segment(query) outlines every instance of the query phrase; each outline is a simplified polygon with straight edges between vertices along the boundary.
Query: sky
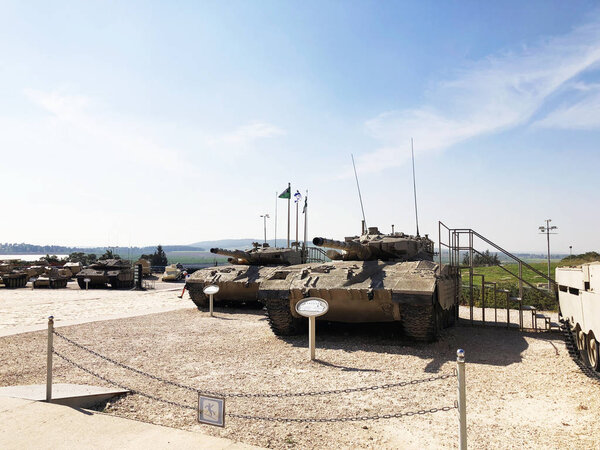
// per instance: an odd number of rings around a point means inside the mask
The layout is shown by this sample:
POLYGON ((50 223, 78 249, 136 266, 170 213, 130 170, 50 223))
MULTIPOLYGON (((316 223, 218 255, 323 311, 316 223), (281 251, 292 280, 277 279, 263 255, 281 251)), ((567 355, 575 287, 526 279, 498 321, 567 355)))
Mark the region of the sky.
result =
MULTIPOLYGON (((0 1, 0 174, 4 220, 0 224, 0 242, 89 246, 180 244, 224 238, 262 238, 265 213, 268 239, 274 239, 277 206, 277 240, 286 239, 287 202, 276 198, 289 184, 308 198, 308 235, 340 239, 360 233, 362 214, 350 156, 354 154, 367 225, 415 234, 415 222, 410 138, 414 143, 419 229, 438 241, 438 220, 454 228, 472 228, 510 251, 545 252, 547 239, 537 230, 549 218, 558 229, 551 239, 553 253, 600 251, 600 178, 600 5, 590 1, 549 1, 447 2, 429 1, 375 2, 369 1, 31 2, 0 1)), ((292 240, 295 233, 295 210, 292 204, 292 240)))

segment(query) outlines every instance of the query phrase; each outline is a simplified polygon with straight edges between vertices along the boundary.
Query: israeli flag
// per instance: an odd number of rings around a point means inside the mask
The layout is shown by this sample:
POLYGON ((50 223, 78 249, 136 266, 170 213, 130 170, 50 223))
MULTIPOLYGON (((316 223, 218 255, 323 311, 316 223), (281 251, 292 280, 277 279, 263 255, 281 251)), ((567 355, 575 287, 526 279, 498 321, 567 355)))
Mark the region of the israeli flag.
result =
POLYGON ((297 192, 294 195, 294 202, 296 203, 300 202, 300 201, 302 198, 302 196, 299 191, 295 191, 297 192))

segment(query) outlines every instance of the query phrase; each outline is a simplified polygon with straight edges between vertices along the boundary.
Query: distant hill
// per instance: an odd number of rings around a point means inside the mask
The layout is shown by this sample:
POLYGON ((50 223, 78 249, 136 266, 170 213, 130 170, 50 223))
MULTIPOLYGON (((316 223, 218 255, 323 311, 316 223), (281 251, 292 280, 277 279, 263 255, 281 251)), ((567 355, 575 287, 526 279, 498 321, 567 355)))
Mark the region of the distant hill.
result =
MULTIPOLYGON (((21 243, 0 243, 0 254, 69 254, 73 252, 81 252, 88 253, 103 254, 108 247, 73 247, 54 245, 37 245, 21 243)), ((145 247, 116 247, 115 251, 122 255, 129 252, 133 254, 149 254, 155 252, 157 246, 147 246, 145 247)), ((203 251, 206 249, 201 246, 173 245, 163 245, 163 251, 168 252, 193 251, 203 251)))
MULTIPOLYGON (((248 238, 244 239, 226 239, 210 241, 202 241, 191 244, 189 244, 197 250, 199 246, 208 250, 215 247, 227 249, 247 249, 252 247, 252 243, 255 242, 264 243, 263 239, 253 239, 248 238)), ((279 247, 284 246, 288 243, 286 239, 278 239, 277 243, 279 247)), ((274 240, 268 240, 267 242, 271 247, 275 246, 274 240)))

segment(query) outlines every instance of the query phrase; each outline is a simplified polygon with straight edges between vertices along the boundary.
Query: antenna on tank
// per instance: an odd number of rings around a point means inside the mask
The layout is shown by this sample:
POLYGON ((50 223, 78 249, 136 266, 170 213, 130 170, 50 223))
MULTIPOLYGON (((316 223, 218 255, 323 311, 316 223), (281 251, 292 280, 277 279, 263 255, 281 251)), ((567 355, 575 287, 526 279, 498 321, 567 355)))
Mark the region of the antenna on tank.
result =
POLYGON ((363 204, 360 188, 354 159, 352 153, 351 156, 355 175, 360 203, 362 212, 363 219, 362 224, 362 234, 364 234, 367 229, 367 225, 365 217, 364 209, 363 204))
POLYGON ((413 138, 411 138, 411 144, 412 164, 413 178, 414 200, 415 206, 416 228, 416 236, 418 237, 420 236, 419 231, 418 220, 417 199, 416 188, 415 167, 414 159, 414 155, 413 138))

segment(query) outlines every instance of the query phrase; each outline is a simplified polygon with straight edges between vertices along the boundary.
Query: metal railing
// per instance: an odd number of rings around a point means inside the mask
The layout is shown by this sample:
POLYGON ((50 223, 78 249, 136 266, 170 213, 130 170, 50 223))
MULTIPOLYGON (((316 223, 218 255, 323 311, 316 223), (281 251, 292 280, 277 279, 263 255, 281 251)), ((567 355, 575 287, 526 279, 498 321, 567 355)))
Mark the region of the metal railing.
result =
MULTIPOLYGON (((529 264, 472 229, 468 228, 451 228, 440 221, 438 225, 438 258, 441 265, 444 260, 444 255, 447 255, 449 265, 458 269, 468 268, 468 284, 462 286, 469 290, 470 323, 474 322, 474 278, 481 277, 481 290, 482 322, 485 323, 486 295, 486 288, 491 286, 494 298, 494 322, 498 324, 497 307, 497 296, 498 292, 506 294, 507 327, 510 325, 510 301, 515 302, 519 310, 519 328, 523 330, 523 308, 528 306, 523 304, 523 290, 525 285, 558 304, 556 284, 555 280, 536 269, 529 264), (506 268, 502 263, 492 263, 498 267, 518 281, 518 297, 510 297, 509 292, 498 288, 497 283, 486 281, 484 275, 475 273, 474 255, 484 256, 485 255, 474 247, 476 239, 486 244, 513 263, 517 264, 518 272, 514 273, 506 268), (554 287, 551 292, 541 289, 524 279, 523 272, 524 268, 547 281, 554 287), (468 266, 461 265, 460 257, 462 252, 468 252, 468 266)), ((536 308, 526 308, 532 312, 532 327, 537 330, 536 308)))

